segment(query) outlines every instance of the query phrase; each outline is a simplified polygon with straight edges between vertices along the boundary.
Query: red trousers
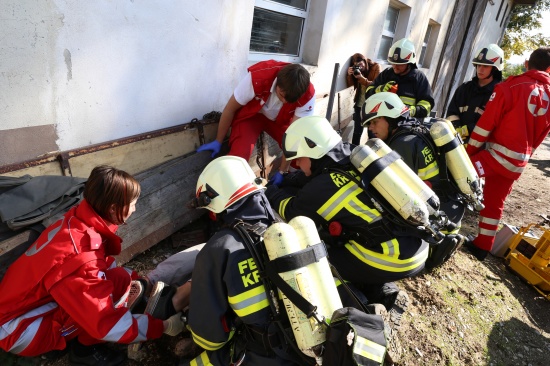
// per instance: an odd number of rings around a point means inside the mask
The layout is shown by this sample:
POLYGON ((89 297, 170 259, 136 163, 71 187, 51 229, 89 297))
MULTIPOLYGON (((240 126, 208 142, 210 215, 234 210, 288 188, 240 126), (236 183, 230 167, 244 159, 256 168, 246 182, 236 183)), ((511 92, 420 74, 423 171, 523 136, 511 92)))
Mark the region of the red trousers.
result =
POLYGON ((486 160, 491 159, 490 154, 487 150, 483 150, 478 153, 470 157, 471 160, 479 176, 485 178, 485 184, 483 188, 484 203, 485 208, 480 211, 478 234, 473 243, 476 246, 489 252, 492 248, 504 207, 504 203, 507 197, 510 193, 515 180, 506 177, 499 174, 489 167, 486 160))
POLYGON ((289 125, 280 125, 275 122, 270 120, 260 113, 257 114, 249 118, 241 119, 237 119, 232 122, 229 142, 230 150, 228 155, 238 156, 243 158, 248 161, 254 149, 256 143, 262 131, 268 134, 281 146, 283 135, 289 125))

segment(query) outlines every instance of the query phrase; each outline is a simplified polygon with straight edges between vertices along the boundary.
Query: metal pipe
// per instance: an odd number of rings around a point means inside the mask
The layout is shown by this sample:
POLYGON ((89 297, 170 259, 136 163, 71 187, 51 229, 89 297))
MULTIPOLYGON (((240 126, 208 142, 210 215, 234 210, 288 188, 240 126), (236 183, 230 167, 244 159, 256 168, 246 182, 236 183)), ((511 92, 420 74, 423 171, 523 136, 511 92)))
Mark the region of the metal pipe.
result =
POLYGON ((330 91, 328 105, 326 115, 326 119, 330 121, 331 119, 332 112, 334 100, 336 84, 336 79, 338 75, 339 69, 339 63, 335 63, 334 71, 331 85, 331 89, 330 91))

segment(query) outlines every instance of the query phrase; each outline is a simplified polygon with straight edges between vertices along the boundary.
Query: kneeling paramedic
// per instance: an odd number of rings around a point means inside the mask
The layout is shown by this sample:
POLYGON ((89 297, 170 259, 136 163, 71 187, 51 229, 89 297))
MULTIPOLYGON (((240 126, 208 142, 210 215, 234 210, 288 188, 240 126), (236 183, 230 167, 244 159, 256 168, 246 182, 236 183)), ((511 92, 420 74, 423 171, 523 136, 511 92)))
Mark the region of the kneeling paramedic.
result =
POLYGON ((359 180, 360 174, 350 161, 350 143, 345 143, 325 118, 316 116, 302 118, 294 122, 287 130, 283 139, 283 152, 287 160, 295 160, 301 171, 286 175, 280 187, 269 185, 265 193, 271 204, 283 219, 288 221, 297 216, 307 216, 329 233, 324 239, 328 245, 329 259, 344 278, 363 290, 369 303, 382 303, 390 311, 397 299, 404 308, 408 303, 407 295, 391 282, 416 275, 423 269, 428 255, 428 245, 416 237, 395 235, 392 225, 384 218, 365 192, 359 180))
POLYGON ((274 322, 264 286, 256 265, 241 236, 232 226, 240 222, 249 225, 254 225, 260 232, 275 222, 275 216, 260 184, 245 159, 234 156, 225 156, 213 160, 204 170, 198 180, 196 206, 205 208, 214 213, 221 227, 206 244, 197 256, 194 269, 189 312, 189 326, 194 341, 206 351, 193 360, 181 360, 180 365, 256 365, 269 366, 314 364, 313 360, 297 353, 280 333, 277 326, 274 322))
POLYGON ((385 142, 390 148, 398 153, 409 167, 436 193, 439 198, 442 210, 453 224, 451 229, 442 231, 446 236, 443 242, 430 248, 430 255, 426 263, 426 268, 431 269, 444 263, 452 255, 463 240, 458 234, 465 207, 451 187, 443 184, 440 178, 440 168, 437 161, 436 153, 433 149, 434 144, 429 145, 421 136, 426 136, 427 140, 432 138, 420 132, 416 133, 414 127, 420 125, 417 120, 409 116, 409 109, 395 93, 381 92, 368 98, 364 106, 365 118, 364 125, 378 138, 385 142))

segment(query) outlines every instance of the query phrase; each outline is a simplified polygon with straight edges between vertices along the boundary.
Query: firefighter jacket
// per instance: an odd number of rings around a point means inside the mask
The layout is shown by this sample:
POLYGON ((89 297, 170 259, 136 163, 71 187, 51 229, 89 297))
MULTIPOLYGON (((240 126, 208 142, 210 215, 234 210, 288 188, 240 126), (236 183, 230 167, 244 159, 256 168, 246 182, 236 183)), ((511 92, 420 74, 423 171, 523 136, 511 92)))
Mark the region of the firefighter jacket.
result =
POLYGON ((550 77, 548 73, 536 70, 530 70, 518 76, 511 76, 504 82, 497 84, 487 104, 485 112, 479 120, 471 135, 467 149, 467 153, 471 156, 479 151, 484 144, 490 155, 488 163, 497 173, 510 179, 518 179, 526 165, 534 149, 539 146, 550 131, 550 113, 548 112, 550 104, 550 77))
MULTIPOLYGON (((349 162, 350 144, 340 143, 334 149, 342 149, 346 159, 341 159, 339 164, 328 155, 318 160, 312 159, 312 175, 298 191, 284 188, 284 182, 281 189, 273 185, 268 187, 266 194, 271 204, 281 217, 287 221, 297 216, 308 216, 318 225, 326 227, 335 222, 343 227, 344 239, 343 247, 336 249, 341 252, 345 251, 359 266, 374 268, 384 277, 387 272, 394 279, 407 277, 421 270, 428 255, 427 247, 422 247, 420 239, 401 236, 397 239, 394 232, 400 229, 395 226, 389 226, 364 191, 359 180, 359 173, 349 162), (346 175, 333 171, 332 167, 345 171, 346 175)), ((354 282, 361 281, 361 278, 346 278, 342 269, 336 264, 338 269, 346 279, 354 282)), ((363 273, 360 269, 355 273, 363 273)), ((380 283, 387 282, 381 279, 380 283)))
POLYGON ((451 100, 446 115, 448 120, 452 122, 455 127, 466 126, 470 136, 477 122, 483 113, 495 86, 501 80, 494 80, 488 84, 483 86, 479 85, 477 76, 458 87, 451 100))
POLYGON ((404 75, 397 75, 390 67, 381 72, 371 85, 367 88, 366 97, 367 98, 381 90, 377 90, 379 86, 382 86, 391 81, 397 83, 397 94, 406 105, 415 109, 414 117, 421 119, 429 116, 435 104, 430 85, 425 75, 419 70, 415 64, 412 64, 409 72, 404 75))
POLYGON ((63 218, 48 227, 20 258, 11 265, 0 284, 0 346, 8 351, 25 355, 24 344, 29 345, 41 326, 41 318, 51 312, 63 312, 56 319, 63 319, 65 324, 50 324, 53 332, 57 332, 61 346, 65 343, 63 337, 80 329, 97 340, 124 343, 136 342, 160 337, 163 332, 163 322, 148 315, 133 315, 124 307, 115 308, 112 297, 113 285, 105 276, 107 256, 120 254, 122 240, 115 233, 117 225, 108 225, 84 199, 80 204, 67 212, 63 218))
MULTIPOLYGON (((267 101, 271 93, 271 88, 280 70, 289 63, 270 60, 260 62, 248 68, 248 70, 251 74, 255 97, 236 112, 233 123, 238 120, 251 118, 260 111, 262 107, 267 101)), ((295 103, 283 103, 282 107, 277 116, 276 123, 286 129, 294 116, 296 108, 303 106, 313 98, 315 94, 315 90, 311 82, 307 91, 295 103)))
POLYGON ((229 365, 246 351, 245 364, 266 366, 283 365, 299 365, 279 346, 264 351, 275 353, 269 356, 253 349, 254 337, 250 338, 250 333, 258 334, 263 333, 271 344, 278 344, 273 339, 279 339, 274 324, 270 321, 272 317, 265 289, 255 263, 237 231, 227 226, 239 220, 250 224, 259 223, 266 227, 274 222, 274 215, 263 192, 258 192, 233 204, 222 217, 225 226, 211 237, 197 256, 193 274, 193 284, 190 301, 189 326, 194 341, 206 351, 198 357, 196 364, 229 365))

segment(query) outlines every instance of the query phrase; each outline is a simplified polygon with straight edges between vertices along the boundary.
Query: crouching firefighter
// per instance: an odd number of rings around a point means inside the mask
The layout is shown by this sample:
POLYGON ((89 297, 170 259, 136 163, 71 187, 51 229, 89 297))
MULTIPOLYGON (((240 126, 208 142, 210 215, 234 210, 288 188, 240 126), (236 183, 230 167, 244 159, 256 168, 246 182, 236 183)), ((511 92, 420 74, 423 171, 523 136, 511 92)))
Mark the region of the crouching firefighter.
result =
POLYGON ((323 239, 328 245, 329 259, 346 281, 350 281, 366 295, 368 303, 382 303, 388 311, 396 310, 400 315, 408 305, 408 296, 392 282, 418 274, 424 267, 428 254, 428 245, 397 224, 393 223, 381 212, 382 208, 373 202, 361 184, 359 171, 353 165, 350 158, 352 145, 344 142, 326 119, 318 116, 300 118, 287 129, 283 139, 283 152, 287 160, 295 160, 300 170, 286 175, 280 187, 273 185, 267 187, 266 196, 282 218, 288 221, 298 216, 310 217, 318 226, 322 227, 323 239), (401 309, 395 308, 396 303, 401 309))
POLYGON ((260 238, 268 226, 275 222, 275 216, 261 186, 261 180, 254 175, 246 160, 233 156, 225 156, 213 160, 202 172, 197 182, 195 205, 215 213, 220 228, 208 241, 197 257, 193 273, 193 285, 190 298, 189 326, 194 342, 206 351, 193 360, 181 360, 180 365, 260 365, 264 366, 293 365, 315 365, 315 360, 301 353, 292 337, 285 337, 280 329, 286 329, 288 334, 292 334, 283 303, 278 301, 276 291, 269 299, 258 267, 249 249, 259 250, 260 238), (276 316, 271 306, 275 303, 282 309, 276 316), (244 236, 238 228, 248 227, 248 237, 244 236))
MULTIPOLYGON (((478 184, 479 179, 464 149, 451 124, 444 120, 434 121, 431 128, 410 117, 408 107, 394 93, 378 93, 367 100, 364 106, 365 118, 364 125, 379 139, 400 155, 404 162, 417 174, 419 178, 437 194, 440 204, 440 209, 450 221, 440 229, 445 236, 441 242, 430 245, 430 254, 426 263, 426 269, 432 269, 441 265, 448 260, 465 239, 459 233, 466 203, 478 207, 480 203, 478 184), (438 141, 444 141, 448 147, 439 148, 433 138, 438 141), (449 174, 456 167, 456 172, 449 174)), ((368 146, 377 145, 377 141, 369 141, 368 146)))

